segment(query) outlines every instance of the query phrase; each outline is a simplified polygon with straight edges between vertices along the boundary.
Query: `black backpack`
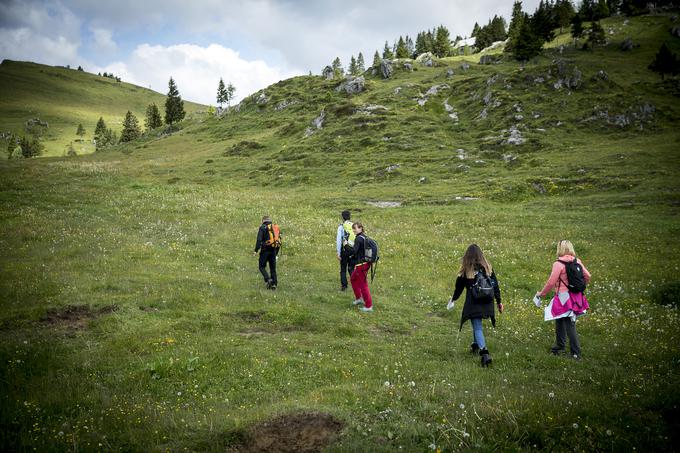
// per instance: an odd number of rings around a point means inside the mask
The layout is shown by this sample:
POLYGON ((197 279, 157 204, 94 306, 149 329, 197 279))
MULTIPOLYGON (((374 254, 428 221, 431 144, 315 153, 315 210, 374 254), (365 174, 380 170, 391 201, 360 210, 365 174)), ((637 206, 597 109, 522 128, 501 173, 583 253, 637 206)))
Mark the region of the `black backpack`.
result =
POLYGON ((364 254, 366 262, 375 263, 379 260, 378 246, 375 240, 369 237, 364 235, 364 254))
POLYGON ((477 303, 485 303, 492 302, 494 297, 494 282, 491 276, 486 275, 486 272, 481 268, 475 275, 473 285, 472 283, 471 290, 472 300, 477 303))
POLYGON ((566 285, 569 291, 573 293, 583 293, 586 288, 586 281, 583 272, 583 268, 576 258, 572 262, 564 261, 558 259, 559 262, 565 265, 567 277, 566 285))

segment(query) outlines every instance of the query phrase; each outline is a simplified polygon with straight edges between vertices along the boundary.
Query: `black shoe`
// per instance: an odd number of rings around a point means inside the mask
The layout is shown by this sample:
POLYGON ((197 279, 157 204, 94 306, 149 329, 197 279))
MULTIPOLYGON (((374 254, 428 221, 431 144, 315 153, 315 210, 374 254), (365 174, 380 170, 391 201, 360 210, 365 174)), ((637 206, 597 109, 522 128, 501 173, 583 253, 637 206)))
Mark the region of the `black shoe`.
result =
POLYGON ((340 291, 345 291, 347 290, 347 286, 342 286, 340 289, 340 291))
POLYGON ((479 347, 477 343, 472 343, 470 346, 470 352, 473 354, 477 354, 480 348, 479 347))
POLYGON ((271 288, 273 284, 273 280, 270 279, 265 282, 266 283, 266 287, 267 289, 271 289, 271 288))
POLYGON ((559 356, 565 354, 566 351, 563 349, 552 348, 551 351, 552 354, 556 356, 559 356))
POLYGON ((487 367, 492 363, 492 359, 487 349, 485 347, 484 349, 480 349, 479 353, 481 357, 481 366, 483 367, 487 367))
POLYGON ((272 281, 270 286, 269 289, 274 290, 277 288, 277 283, 272 281))

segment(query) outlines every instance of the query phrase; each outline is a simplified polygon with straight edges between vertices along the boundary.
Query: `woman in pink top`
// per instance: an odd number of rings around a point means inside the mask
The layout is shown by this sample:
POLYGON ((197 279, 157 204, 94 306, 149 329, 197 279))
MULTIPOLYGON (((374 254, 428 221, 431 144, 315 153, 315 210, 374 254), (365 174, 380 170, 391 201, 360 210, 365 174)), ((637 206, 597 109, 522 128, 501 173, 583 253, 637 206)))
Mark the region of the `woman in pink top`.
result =
POLYGON ((575 261, 579 265, 586 283, 590 281, 591 275, 581 261, 576 258, 574 248, 571 242, 567 240, 561 240, 557 246, 557 259, 553 264, 551 274, 542 290, 536 293, 537 298, 544 297, 553 289, 555 295, 546 311, 545 320, 556 320, 556 341, 552 349, 553 354, 558 355, 565 350, 567 336, 569 338, 570 350, 573 357, 579 359, 581 355, 580 345, 576 329, 576 318, 585 313, 589 306, 585 295, 581 292, 573 292, 569 290, 566 265, 575 261))

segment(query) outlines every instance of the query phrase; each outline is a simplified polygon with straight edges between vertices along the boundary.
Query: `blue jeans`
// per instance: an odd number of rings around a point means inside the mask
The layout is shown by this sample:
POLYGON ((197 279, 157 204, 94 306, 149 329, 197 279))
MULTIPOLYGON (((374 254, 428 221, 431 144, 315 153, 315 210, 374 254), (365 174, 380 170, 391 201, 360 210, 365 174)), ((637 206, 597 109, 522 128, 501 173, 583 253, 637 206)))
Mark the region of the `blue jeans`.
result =
POLYGON ((485 349, 486 345, 484 336, 482 328, 482 318, 472 318, 470 320, 472 325, 473 331, 473 342, 477 344, 480 349, 485 349))

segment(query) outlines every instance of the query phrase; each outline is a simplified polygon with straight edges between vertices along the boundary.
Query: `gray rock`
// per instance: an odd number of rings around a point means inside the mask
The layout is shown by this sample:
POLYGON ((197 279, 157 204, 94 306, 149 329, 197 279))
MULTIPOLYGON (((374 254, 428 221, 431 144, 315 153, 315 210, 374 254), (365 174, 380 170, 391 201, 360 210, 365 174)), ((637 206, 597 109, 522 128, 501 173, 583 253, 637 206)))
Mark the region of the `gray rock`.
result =
POLYGON ((452 120, 456 122, 459 120, 458 115, 453 106, 451 106, 448 102, 448 97, 444 102, 444 107, 449 116, 452 120))
POLYGON ((394 94, 397 95, 401 92, 402 88, 403 87, 396 87, 393 91, 394 94))
POLYGON ((27 120, 25 124, 29 127, 34 126, 39 126, 47 128, 49 128, 49 124, 47 121, 43 121, 38 118, 34 118, 27 120))
POLYGON ((680 38, 680 26, 676 26, 673 26, 671 30, 671 34, 672 36, 680 38))
POLYGON ((388 173, 391 173, 395 171, 400 168, 400 165, 398 164, 394 164, 389 166, 388 166, 385 171, 388 173))
POLYGON ((256 100, 256 104, 262 106, 267 104, 269 100, 266 95, 264 91, 261 91, 257 97, 256 100))
POLYGON ((381 61, 380 68, 380 73, 384 79, 390 78, 392 76, 393 72, 393 68, 390 60, 384 59, 381 61))
POLYGON ((543 185, 543 184, 534 182, 536 183, 532 183, 532 188, 537 192, 541 194, 545 194, 547 191, 543 185))
POLYGON ((434 85, 426 92, 425 96, 432 96, 436 95, 441 91, 445 89, 449 89, 451 87, 447 84, 442 84, 438 85, 434 85))
POLYGON ((434 65, 433 54, 429 52, 425 52, 427 53, 420 54, 416 59, 416 61, 420 63, 422 65, 428 67, 433 67, 434 65))
POLYGON ((458 159, 463 160, 465 160, 467 157, 466 153, 464 149, 458 149, 456 150, 458 159))
POLYGON ((533 84, 541 84, 545 82, 545 79, 541 76, 537 76, 539 77, 534 78, 533 82, 535 83, 533 84))
POLYGON ((404 63, 403 66, 404 69, 408 71, 412 71, 413 69, 413 65, 410 63, 404 63))
POLYGON ((322 74, 322 76, 327 80, 333 80, 335 76, 335 73, 331 66, 327 66, 323 69, 322 74))
POLYGON ((427 182, 427 178, 425 177, 420 177, 419 179, 419 183, 422 183, 420 184, 427 182))
POLYGON ((287 99, 278 103, 274 108, 274 110, 279 111, 286 109, 288 107, 299 103, 299 101, 297 100, 287 100, 287 99))
POLYGON ((518 121, 522 121, 524 118, 524 116, 520 114, 516 114, 514 117, 515 120, 518 121))
POLYGON ((325 118, 325 112, 323 109, 318 116, 312 122, 312 127, 309 127, 306 129, 304 137, 306 138, 312 135, 313 135, 316 130, 322 129, 325 118))
POLYGON ((480 57, 479 63, 482 65, 488 65, 493 64, 496 62, 496 58, 494 56, 490 55, 482 55, 484 56, 480 57))
POLYGON ((454 75, 455 74, 453 69, 452 68, 448 68, 446 72, 446 77, 449 78, 453 77, 454 75))
POLYGON ((628 37, 620 44, 620 50, 625 52, 626 51, 630 51, 633 49, 634 45, 632 38, 628 37))
POLYGON ((366 203, 368 204, 375 207, 382 208, 396 208, 401 206, 402 204, 401 202, 391 201, 370 201, 366 203))
POLYGON ((604 81, 608 81, 609 79, 608 73, 603 70, 599 70, 595 77, 596 78, 604 81))
POLYGON ((365 87, 365 80, 363 76, 356 77, 349 77, 334 89, 339 92, 344 92, 349 95, 357 94, 362 92, 365 87))
POLYGON ((470 65, 467 63, 463 63, 460 65, 460 69, 464 71, 468 71, 466 70, 470 69, 470 65))
POLYGON ((490 91, 488 91, 483 98, 483 100, 484 104, 488 106, 491 102, 493 98, 492 97, 492 92, 490 91))
POLYGON ((487 87, 495 83, 498 79, 498 74, 494 74, 493 76, 486 80, 487 87))
POLYGON ((486 119, 488 117, 488 113, 487 108, 484 108, 480 113, 478 116, 479 119, 486 119))
MULTIPOLYGON (((508 135, 504 142, 504 143, 512 145, 521 145, 525 143, 525 141, 516 125, 514 125, 507 131, 508 135)), ((517 159, 514 156, 512 160, 517 159)))

